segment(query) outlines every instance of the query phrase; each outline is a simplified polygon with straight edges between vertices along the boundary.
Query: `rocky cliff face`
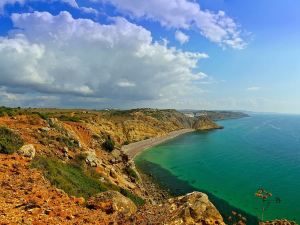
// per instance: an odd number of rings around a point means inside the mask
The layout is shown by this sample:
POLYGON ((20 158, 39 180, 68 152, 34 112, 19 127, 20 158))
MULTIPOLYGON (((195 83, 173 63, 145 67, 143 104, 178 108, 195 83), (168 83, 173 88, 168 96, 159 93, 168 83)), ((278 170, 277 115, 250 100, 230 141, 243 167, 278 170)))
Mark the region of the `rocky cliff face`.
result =
POLYGON ((202 116, 198 118, 197 119, 194 123, 193 126, 194 129, 199 130, 206 130, 217 129, 221 129, 222 127, 217 124, 206 116, 202 116))
POLYGON ((138 224, 143 224, 152 218, 155 223, 164 224, 201 224, 223 223, 222 217, 210 202, 205 194, 197 193, 164 201, 161 205, 152 205, 151 197, 142 184, 133 163, 120 149, 120 145, 153 137, 162 136, 171 131, 192 127, 209 129, 215 126, 206 119, 195 122, 194 118, 189 118, 174 110, 163 110, 143 109, 123 111, 93 111, 71 110, 37 109, 25 110, 19 109, 10 114, 0 116, 0 128, 6 132, 0 132, 1 151, 14 154, 0 154, 0 221, 7 224, 138 224), (103 144, 108 137, 114 140, 116 144, 114 150, 110 152, 103 148, 103 144), (18 149, 12 147, 18 137, 20 145, 18 149), (16 136, 1 137, 7 135, 7 129, 16 136), (6 152, 5 148, 11 148, 6 152))

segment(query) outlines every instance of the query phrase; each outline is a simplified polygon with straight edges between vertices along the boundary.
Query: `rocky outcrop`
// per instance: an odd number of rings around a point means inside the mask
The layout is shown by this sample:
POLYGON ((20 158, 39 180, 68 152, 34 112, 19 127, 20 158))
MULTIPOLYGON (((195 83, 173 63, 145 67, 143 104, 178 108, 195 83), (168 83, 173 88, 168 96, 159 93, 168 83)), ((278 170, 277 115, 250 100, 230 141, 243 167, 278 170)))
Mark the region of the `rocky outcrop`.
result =
POLYGON ((293 221, 289 221, 284 219, 282 220, 277 220, 262 222, 259 223, 259 225, 297 225, 297 223, 293 221))
POLYGON ((24 145, 16 152, 20 155, 27 157, 31 159, 34 158, 36 152, 35 147, 31 144, 26 144, 28 145, 24 145))
POLYGON ((170 220, 167 224, 225 224, 222 217, 218 211, 215 207, 209 200, 207 195, 203 193, 199 192, 194 192, 184 196, 172 199, 169 200, 165 207, 168 207, 170 210, 170 220))
POLYGON ((98 159, 97 155, 93 152, 89 152, 91 151, 85 153, 86 155, 85 161, 87 164, 88 165, 92 167, 96 167, 100 165, 101 164, 101 160, 99 159, 98 159))
POLYGON ((220 129, 224 128, 220 126, 206 116, 202 116, 198 118, 193 125, 193 128, 197 130, 206 130, 216 129, 220 129))
POLYGON ((155 224, 159 220, 159 224, 172 225, 194 225, 198 224, 205 225, 214 225, 216 224, 225 225, 222 217, 218 211, 215 207, 209 200, 207 195, 203 193, 199 192, 195 192, 179 197, 170 199, 159 205, 151 206, 147 205, 141 210, 137 214, 136 218, 138 225, 140 220, 144 222, 144 224, 155 224))
POLYGON ((87 206, 89 209, 100 210, 107 213, 107 214, 120 213, 126 217, 128 217, 132 215, 137 211, 137 207, 136 206, 132 201, 116 191, 105 191, 107 192, 100 193, 95 196, 90 198, 87 203, 87 206))

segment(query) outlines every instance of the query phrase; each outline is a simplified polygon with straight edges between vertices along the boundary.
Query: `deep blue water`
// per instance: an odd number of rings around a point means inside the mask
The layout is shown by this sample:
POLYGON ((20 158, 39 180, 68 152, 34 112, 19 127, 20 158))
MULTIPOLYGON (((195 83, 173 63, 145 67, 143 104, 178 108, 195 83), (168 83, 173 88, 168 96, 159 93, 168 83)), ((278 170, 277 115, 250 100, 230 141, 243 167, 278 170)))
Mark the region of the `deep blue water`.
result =
POLYGON ((233 120, 221 121, 217 122, 225 129, 206 132, 195 132, 186 134, 145 151, 136 158, 137 165, 142 167, 147 164, 147 172, 152 174, 159 179, 161 183, 175 193, 181 194, 193 190, 200 190, 208 193, 220 200, 228 204, 254 216, 261 217, 261 201, 253 195, 258 188, 263 187, 274 195, 271 199, 275 201, 276 197, 280 198, 280 203, 271 203, 264 213, 264 219, 286 218, 295 220, 300 224, 300 116, 292 115, 251 115, 251 117, 233 120), (169 179, 171 176, 176 179, 169 179))

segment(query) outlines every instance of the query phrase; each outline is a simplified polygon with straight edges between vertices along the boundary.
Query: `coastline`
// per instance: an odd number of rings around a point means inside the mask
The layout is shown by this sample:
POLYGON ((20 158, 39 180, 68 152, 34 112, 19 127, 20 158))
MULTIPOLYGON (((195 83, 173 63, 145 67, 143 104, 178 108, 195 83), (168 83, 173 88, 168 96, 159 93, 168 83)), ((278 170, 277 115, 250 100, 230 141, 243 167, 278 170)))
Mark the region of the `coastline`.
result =
POLYGON ((128 144, 129 145, 123 145, 121 148, 125 154, 126 153, 131 158, 133 159, 139 154, 143 151, 154 146, 162 143, 168 140, 172 139, 181 135, 187 133, 195 131, 195 129, 183 129, 179 130, 173 131, 164 136, 158 137, 156 137, 140 141, 128 144))

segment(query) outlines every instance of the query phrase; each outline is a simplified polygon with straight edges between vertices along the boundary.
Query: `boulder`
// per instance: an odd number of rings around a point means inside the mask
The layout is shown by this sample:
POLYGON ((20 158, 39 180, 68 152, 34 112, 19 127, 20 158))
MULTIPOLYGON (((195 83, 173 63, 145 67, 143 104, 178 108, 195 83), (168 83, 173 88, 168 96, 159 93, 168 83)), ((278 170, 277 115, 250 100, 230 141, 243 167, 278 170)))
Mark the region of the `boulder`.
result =
POLYGON ((101 164, 101 160, 99 159, 98 158, 96 154, 92 152, 86 152, 85 155, 86 153, 86 157, 85 161, 87 164, 88 165, 92 167, 96 167, 100 165, 101 164))
POLYGON ((111 152, 112 156, 113 156, 117 159, 121 157, 121 151, 117 149, 115 149, 111 152))
POLYGON ((111 177, 116 179, 117 178, 117 174, 114 168, 111 168, 110 171, 110 175, 111 177))
POLYGON ((109 214, 115 213, 119 213, 127 217, 129 217, 134 214, 137 210, 137 208, 135 204, 128 198, 116 191, 107 191, 98 194, 95 196, 90 198, 87 202, 87 207, 91 209, 97 210, 101 210, 109 214))
POLYGON ((48 132, 52 129, 48 127, 41 127, 43 128, 39 128, 39 130, 44 132, 48 132))
POLYGON ((36 152, 35 147, 31 144, 26 144, 28 145, 23 145, 17 152, 18 154, 32 159, 33 158, 34 158, 36 152))
POLYGON ((169 208, 170 215, 170 219, 167 224, 216 224, 225 225, 225 224, 221 215, 215 207, 209 200, 207 195, 203 193, 199 192, 192 192, 192 193, 179 197, 170 199, 164 207, 169 208))

